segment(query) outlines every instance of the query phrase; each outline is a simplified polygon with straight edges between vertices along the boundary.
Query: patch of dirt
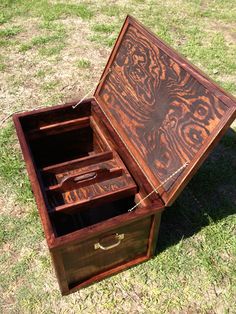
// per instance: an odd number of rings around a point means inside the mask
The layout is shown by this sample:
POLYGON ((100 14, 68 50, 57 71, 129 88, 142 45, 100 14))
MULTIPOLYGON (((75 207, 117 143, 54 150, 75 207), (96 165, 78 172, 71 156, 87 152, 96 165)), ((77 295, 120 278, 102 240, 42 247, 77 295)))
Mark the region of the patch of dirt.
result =
POLYGON ((105 65, 110 53, 111 48, 100 48, 97 44, 89 42, 88 38, 91 34, 90 28, 89 24, 79 19, 68 19, 60 21, 69 29, 70 34, 67 39, 67 45, 62 54, 61 58, 57 64, 57 70, 55 74, 55 77, 60 80, 60 84, 63 88, 63 94, 65 100, 77 99, 83 97, 94 85, 94 90, 97 85, 105 65), (88 59, 91 63, 90 69, 78 69, 75 64, 78 59, 88 59))
POLYGON ((214 32, 219 32, 223 34, 228 43, 231 43, 236 44, 236 22, 228 24, 224 23, 220 21, 209 22, 208 27, 209 29, 214 32))
POLYGON ((12 191, 4 185, 2 186, 5 186, 5 192, 3 191, 1 191, 0 203, 1 214, 12 215, 10 216, 18 217, 20 218, 23 214, 29 211, 31 209, 26 205, 19 205, 16 201, 14 195, 11 195, 12 191))
MULTIPOLYGON (((82 98, 88 91, 97 86, 100 77, 111 50, 110 48, 101 48, 100 44, 91 43, 88 38, 91 34, 89 22, 83 20, 79 18, 68 18, 59 22, 65 26, 67 33, 65 48, 60 52, 59 56, 45 57, 39 55, 36 47, 25 52, 19 52, 19 45, 8 47, 4 52, 7 56, 6 61, 6 69, 0 77, 0 120, 4 118, 9 114, 20 109, 30 109, 49 103, 52 105, 82 98), (75 63, 80 59, 88 59, 91 63, 91 67, 87 69, 79 69, 75 63), (52 90, 45 91, 42 86, 51 82, 59 82, 52 90), (44 70, 46 74, 44 78, 37 77, 38 70, 44 70)), ((30 38, 40 34, 40 30, 38 31, 38 19, 30 19, 30 23, 31 27, 19 34, 17 38, 21 43, 27 42, 30 38)), ((17 21, 25 30, 28 22, 18 19, 17 21)), ((2 49, 0 49, 0 54, 4 54, 2 49)))

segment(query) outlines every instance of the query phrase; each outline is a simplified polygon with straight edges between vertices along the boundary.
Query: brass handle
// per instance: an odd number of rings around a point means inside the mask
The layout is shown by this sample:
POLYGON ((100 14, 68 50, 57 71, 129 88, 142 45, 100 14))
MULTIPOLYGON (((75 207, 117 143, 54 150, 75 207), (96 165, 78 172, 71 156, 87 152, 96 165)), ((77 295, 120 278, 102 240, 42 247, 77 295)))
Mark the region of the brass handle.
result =
POLYGON ((94 244, 94 249, 97 250, 95 249, 109 250, 118 246, 124 238, 124 234, 116 234, 115 237, 118 241, 117 242, 113 244, 108 246, 104 246, 99 243, 99 242, 94 244))

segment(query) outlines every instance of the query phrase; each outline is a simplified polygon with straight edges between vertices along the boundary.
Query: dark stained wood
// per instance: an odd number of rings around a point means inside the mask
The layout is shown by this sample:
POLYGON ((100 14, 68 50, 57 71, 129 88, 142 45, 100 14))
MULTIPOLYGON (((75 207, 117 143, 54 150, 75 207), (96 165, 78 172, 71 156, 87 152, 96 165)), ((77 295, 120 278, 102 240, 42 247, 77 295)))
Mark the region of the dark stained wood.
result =
POLYGON ((106 151, 108 152, 103 152, 88 156, 72 160, 67 161, 67 162, 56 164, 50 165, 52 166, 45 167, 41 169, 41 172, 46 172, 56 174, 75 169, 79 169, 83 167, 95 164, 99 162, 106 161, 113 158, 113 152, 111 151, 106 151))
MULTIPOLYGON (((119 199, 129 196, 134 195, 137 191, 137 186, 134 184, 130 184, 129 186, 117 187, 116 185, 114 190, 110 192, 107 192, 102 189, 98 191, 94 189, 87 189, 83 188, 83 192, 80 194, 85 193, 85 197, 78 198, 77 195, 72 198, 72 193, 67 193, 65 192, 63 196, 64 200, 66 199, 65 204, 56 206, 48 212, 55 211, 61 212, 59 211, 67 212, 76 210, 77 211, 81 210, 89 206, 90 208, 96 206, 119 199), (92 194, 93 192, 93 196, 91 196, 92 194)), ((115 180, 116 183, 120 183, 121 181, 115 180)))
POLYGON ((16 114, 13 118, 38 208, 50 252, 62 294, 68 294, 104 278, 149 259, 154 255, 162 212, 165 206, 171 204, 194 174, 236 116, 235 99, 220 88, 196 68, 131 17, 127 17, 107 64, 93 99, 83 100, 79 106, 72 108, 78 102, 16 114), (167 179, 182 166, 188 161, 188 166, 170 180, 167 179), (142 202, 141 200, 162 183, 166 183, 142 202))
MULTIPOLYGON (((139 200, 143 197, 137 194, 137 187, 125 165, 111 144, 111 140, 106 137, 94 116, 90 120, 92 131, 83 133, 87 140, 91 140, 91 145, 80 139, 78 144, 73 143, 71 134, 68 141, 63 133, 52 134, 45 137, 59 136, 62 144, 56 152, 49 145, 54 142, 54 138, 45 146, 44 136, 37 138, 29 137, 30 132, 35 129, 37 122, 34 118, 35 113, 40 121, 40 113, 45 113, 41 109, 37 115, 34 111, 32 127, 30 119, 32 112, 15 115, 14 120, 29 174, 39 210, 47 241, 62 294, 67 294, 76 290, 77 282, 70 283, 68 278, 77 278, 76 271, 68 271, 63 262, 71 257, 61 250, 71 249, 74 244, 88 241, 93 237, 119 229, 138 230, 140 224, 151 220, 151 213, 164 209, 161 199, 152 205, 148 199, 140 205, 132 213, 126 213, 135 203, 135 199, 139 200), (65 226, 62 219, 61 223, 58 215, 64 211, 51 211, 51 207, 45 194, 48 184, 52 177, 60 183, 65 175, 93 171, 97 169, 102 169, 105 165, 110 169, 122 169, 122 175, 117 178, 111 178, 107 181, 98 182, 91 185, 92 191, 97 184, 98 192, 98 200, 93 201, 91 197, 80 207, 76 202, 67 204, 72 207, 66 210, 68 217, 73 217, 73 205, 77 216, 82 215, 78 222, 73 218, 68 220, 69 225, 65 226), (113 192, 109 192, 106 187, 103 197, 100 187, 109 181, 108 188, 112 187, 113 192), (124 199, 121 212, 117 211, 114 204, 122 199, 124 199), (91 222, 87 221, 86 225, 79 225, 87 214, 91 222), (101 206, 98 216, 91 216, 96 210, 97 206, 101 206), (56 222, 64 229, 60 235, 56 222), (128 197, 132 198, 133 202, 124 201, 128 197), (70 159, 71 156, 80 156, 79 158, 70 159), (81 145, 84 149, 81 155, 81 145), (114 189, 116 183, 118 190, 114 189), (70 226, 70 220, 74 225, 70 226), (70 152, 68 157, 66 152, 70 152), (86 153, 86 156, 81 156, 86 153)), ((147 247, 150 243, 149 236, 150 228, 149 224, 146 228, 142 227, 139 231, 132 248, 133 253, 124 250, 119 260, 115 260, 118 255, 113 253, 114 262, 109 262, 100 271, 79 283, 78 288, 106 277, 123 269, 129 267, 147 259, 147 247), (145 232, 146 239, 138 235, 145 232)), ((53 121, 59 120, 56 115, 60 115, 59 107, 53 114, 53 121)), ((62 110, 69 110, 68 106, 62 106, 62 110)), ((47 123, 42 127, 47 130, 47 123)), ((82 272, 78 266, 78 274, 82 272)), ((134 232, 132 238, 136 238, 134 232)), ((144 193, 142 186, 140 190, 144 193)), ((70 193, 69 191, 62 194, 70 193)))
POLYGON ((182 180, 190 178, 192 164, 195 168, 201 164, 201 158, 209 148, 209 142, 218 138, 218 132, 224 125, 228 126, 235 117, 236 110, 232 99, 223 95, 219 97, 220 92, 216 87, 210 91, 206 88, 203 77, 195 70, 197 76, 193 74, 186 60, 184 69, 182 58, 171 50, 162 42, 130 17, 126 21, 106 67, 104 71, 105 79, 102 79, 95 93, 96 100, 121 138, 128 146, 130 151, 135 157, 137 163, 154 186, 157 186, 166 181, 169 177, 186 163, 190 164, 165 183, 161 191, 162 198, 168 206, 179 192, 178 188, 182 189, 184 185, 182 180), (106 75, 108 68, 111 72, 106 75))
POLYGON ((100 168, 102 169, 96 169, 98 170, 92 172, 90 171, 85 173, 79 174, 75 174, 71 176, 67 176, 62 179, 60 183, 55 185, 49 186, 46 190, 47 192, 51 192, 55 191, 60 192, 64 192, 76 189, 104 181, 107 179, 113 178, 121 176, 123 171, 121 168, 110 169, 104 168, 100 168))
POLYGON ((157 242, 159 231, 161 220, 161 211, 159 212, 157 212, 153 217, 150 233, 148 249, 147 255, 150 259, 153 255, 154 256, 157 244, 157 242))
POLYGON ((95 118, 92 114, 90 118, 90 122, 91 128, 95 131, 93 132, 97 135, 96 137, 99 141, 101 147, 105 150, 111 150, 111 147, 108 140, 104 135, 99 126, 100 125, 96 123, 95 118))
MULTIPOLYGON (((76 175, 82 175, 87 172, 92 172, 100 170, 100 171, 109 170, 116 168, 120 168, 124 170, 125 172, 125 167, 123 163, 120 165, 117 160, 117 155, 112 153, 112 158, 109 159, 104 161, 100 161, 100 159, 88 165, 87 164, 83 165, 80 164, 80 166, 76 168, 63 171, 59 172, 55 175, 57 183, 58 182, 59 183, 64 180, 65 177, 76 175)), ((128 175, 128 173, 126 170, 126 174, 128 175)))
MULTIPOLYGON (((51 251, 55 251, 59 248, 61 248, 74 243, 80 239, 80 241, 91 238, 96 234, 98 235, 105 231, 104 230, 108 231, 113 229, 118 226, 122 226, 127 224, 131 222, 135 223, 142 218, 149 216, 156 213, 160 213, 161 214, 164 208, 161 202, 153 204, 149 204, 149 206, 140 206, 132 212, 127 212, 123 214, 107 219, 96 224, 87 226, 81 229, 59 237, 56 237, 54 243, 50 247, 51 251)), ((130 207, 126 208, 129 209, 130 207)))
POLYGON ((14 114, 13 119, 21 147, 25 162, 31 185, 35 198, 38 208, 42 224, 47 242, 49 247, 53 243, 55 239, 55 235, 53 231, 52 225, 50 221, 43 195, 38 176, 37 171, 30 152, 28 143, 27 143, 25 135, 22 129, 22 124, 21 126, 20 120, 21 114, 14 114))
POLYGON ((102 234, 94 237, 89 240, 79 243, 70 247, 65 247, 62 252, 62 258, 69 286, 73 286, 84 280, 85 280, 99 273, 107 270, 123 262, 127 262, 138 256, 146 255, 148 246, 148 240, 150 231, 151 219, 152 218, 148 217, 139 221, 135 224, 130 224, 120 228, 102 234), (110 236, 110 243, 104 244, 105 247, 119 243, 119 245, 111 249, 105 250, 99 249, 95 249, 94 246, 97 243, 101 243, 105 237, 110 236), (115 234, 124 235, 124 239, 120 240, 120 244, 115 237, 115 234))
MULTIPOLYGON (((147 193, 148 194, 153 191, 155 187, 151 185, 151 184, 147 179, 143 172, 142 168, 138 167, 134 157, 129 152, 126 145, 124 144, 116 131, 112 126, 109 121, 100 108, 98 103, 94 100, 92 103, 92 110, 94 118, 97 122, 100 128, 103 132, 109 138, 109 142, 112 147, 118 152, 122 159, 126 161, 126 166, 129 171, 137 183, 139 187, 139 191, 143 199, 147 193), (101 115, 102 119, 95 118, 100 117, 101 115)), ((160 197, 156 192, 149 197, 149 199, 154 201, 159 200, 161 203, 162 201, 160 197)))
POLYGON ((66 131, 70 131, 75 130, 81 128, 87 127, 90 125, 90 121, 89 117, 84 117, 71 120, 56 123, 47 125, 46 126, 42 126, 36 129, 32 129, 29 133, 28 131, 28 137, 31 139, 39 138, 43 136, 48 136, 61 133, 66 131))
POLYGON ((33 110, 29 112, 23 112, 19 115, 21 122, 22 127, 25 132, 38 129, 42 127, 63 122, 67 122, 66 121, 90 116, 91 110, 91 98, 87 99, 80 103, 79 107, 72 109, 72 106, 76 105, 77 102, 72 102, 61 105, 51 107, 47 107, 33 110))
POLYGON ((136 193, 137 189, 136 185, 126 168, 124 164, 117 154, 114 151, 112 154, 113 158, 107 161, 98 162, 70 170, 63 171, 56 174, 47 174, 43 177, 45 181, 44 185, 47 185, 46 191, 48 195, 48 201, 51 207, 51 211, 67 211, 84 209, 83 208, 90 204, 90 206, 95 206, 101 202, 106 202, 113 198, 133 195, 136 193), (89 176, 87 179, 83 176, 89 176))
POLYGON ((50 254, 53 264, 56 275, 61 292, 64 295, 69 294, 70 292, 66 275, 65 269, 63 264, 62 255, 60 250, 57 250, 57 252, 53 251, 55 252, 50 251, 50 254))
POLYGON ((135 259, 128 262, 123 263, 119 265, 115 266, 111 269, 108 270, 100 273, 90 278, 75 286, 70 288, 68 292, 67 288, 64 294, 62 290, 62 293, 63 295, 67 295, 68 293, 72 293, 82 288, 84 288, 99 281, 100 281, 105 278, 109 277, 118 273, 124 270, 128 269, 146 261, 149 259, 147 256, 140 256, 142 257, 135 258, 135 259))
POLYGON ((43 168, 54 164, 66 162, 70 160, 85 157, 94 154, 102 152, 99 146, 94 144, 96 140, 92 129, 89 127, 87 127, 82 129, 78 129, 60 134, 56 134, 49 136, 44 136, 40 138, 29 141, 30 143, 31 151, 34 158, 35 162, 39 168, 43 168))

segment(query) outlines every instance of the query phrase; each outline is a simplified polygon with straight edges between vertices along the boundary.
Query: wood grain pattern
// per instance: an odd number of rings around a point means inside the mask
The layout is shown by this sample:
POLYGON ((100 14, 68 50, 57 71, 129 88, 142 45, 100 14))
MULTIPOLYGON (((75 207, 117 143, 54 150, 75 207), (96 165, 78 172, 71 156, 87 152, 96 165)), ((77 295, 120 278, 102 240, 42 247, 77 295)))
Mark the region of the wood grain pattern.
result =
POLYGON ((92 155, 80 158, 75 159, 62 163, 54 164, 50 166, 42 168, 40 172, 51 174, 55 173, 53 174, 62 173, 60 172, 76 169, 90 165, 97 164, 95 163, 100 162, 108 160, 113 158, 113 152, 111 151, 107 151, 105 152, 97 153, 92 155))
POLYGON ((44 186, 49 186, 45 189, 48 195, 48 201, 52 209, 56 208, 60 210, 64 204, 71 204, 75 203, 78 209, 80 204, 85 206, 85 202, 91 202, 100 199, 104 196, 109 195, 116 195, 119 190, 121 194, 126 190, 128 194, 133 193, 137 190, 136 184, 127 170, 124 164, 116 152, 113 152, 112 156, 113 158, 107 161, 102 161, 91 164, 62 171, 55 174, 47 173, 43 176, 44 182, 44 186), (61 186, 65 179, 80 176, 85 173, 93 173, 104 172, 105 169, 107 172, 106 176, 102 175, 101 177, 97 176, 92 182, 88 181, 82 182, 82 184, 71 184, 69 188, 61 186))
POLYGON ((82 117, 84 118, 79 118, 71 120, 56 123, 44 126, 34 129, 33 129, 29 132, 28 133, 28 137, 32 139, 39 138, 43 136, 48 136, 56 134, 63 133, 66 131, 76 130, 77 129, 87 127, 90 125, 90 121, 89 117, 82 117))
POLYGON ((57 191, 60 192, 66 192, 68 191, 77 189, 97 183, 111 179, 117 177, 122 176, 123 172, 123 169, 119 168, 108 169, 106 168, 101 168, 94 171, 85 172, 81 174, 77 174, 66 176, 63 178, 59 184, 52 185, 47 188, 46 191, 51 192, 57 191))
MULTIPOLYGON (((36 113, 15 114, 14 119, 29 174, 44 228, 51 255, 62 294, 67 294, 148 259, 151 255, 147 252, 152 244, 153 231, 150 236, 150 224, 153 230, 153 213, 163 211, 163 204, 161 200, 157 203, 152 203, 148 199, 132 213, 126 213, 135 203, 135 199, 140 200, 141 195, 137 194, 137 186, 123 162, 104 134, 100 125, 96 125, 95 116, 90 118, 92 129, 83 132, 75 130, 69 134, 67 129, 65 129, 67 136, 62 132, 61 125, 67 126, 66 119, 61 121, 61 113, 68 112, 68 119, 71 119, 68 106, 62 106, 62 112, 59 108, 51 110, 53 125, 50 121, 50 110, 46 109, 46 115, 40 110, 36 113), (86 191, 87 186, 80 189, 66 192, 61 194, 67 194, 68 199, 72 200, 71 192, 76 194, 76 200, 67 204, 61 205, 52 211, 45 193, 51 183, 60 183, 66 175, 78 175, 104 168, 109 169, 122 169, 122 174, 117 178, 113 178, 90 185, 91 189, 86 191), (100 238, 104 244, 103 235, 109 235, 117 231, 122 231, 126 232, 125 242, 114 252, 103 255, 99 251, 94 255, 89 244, 100 238), (54 138, 47 141, 45 137, 34 139, 29 136, 32 130, 37 132, 37 126, 54 131, 57 122, 60 126, 61 135, 56 132, 57 138, 56 144, 54 138), (40 123, 40 113, 43 113, 43 124, 40 123), (96 136, 92 133, 97 127, 96 136), (72 140, 74 135, 76 144, 72 140), (82 191, 86 199, 83 200, 82 191)), ((46 138, 54 135, 50 134, 46 138)))
MULTIPOLYGON (((123 38, 112 65, 112 70, 105 80, 99 95, 100 99, 105 104, 107 113, 115 120, 116 125, 120 125, 125 135, 138 152, 139 156, 161 182, 165 180, 186 162, 190 162, 204 144, 207 138, 219 123, 228 108, 194 78, 163 52, 138 29, 130 25, 123 38)), ((178 175, 164 185, 167 191, 176 179, 178 175)))
POLYGON ((14 115, 14 120, 50 251, 54 264, 62 293, 67 294, 150 258, 154 253, 161 216, 165 204, 169 205, 177 196, 224 133, 236 115, 236 107, 234 99, 177 53, 132 18, 127 17, 105 69, 104 76, 111 69, 105 80, 101 80, 93 99, 84 100, 77 108, 71 109, 77 102, 14 115), (186 169, 165 186, 165 190, 160 189, 159 194, 151 195, 132 212, 126 212, 152 191, 152 189, 186 162, 190 162, 186 169), (114 232, 125 233, 125 239, 119 246, 108 252, 94 250, 94 242, 108 243, 114 239, 114 232), (96 180, 91 171, 100 171, 104 165, 108 169, 122 169, 122 174, 117 177, 111 176, 102 171, 96 180), (74 190, 74 178, 80 182, 74 190))
POLYGON ((130 190, 136 192, 137 188, 135 184, 132 180, 128 178, 128 179, 124 176, 119 176, 121 177, 111 179, 81 188, 70 191, 63 192, 62 194, 63 200, 58 195, 54 194, 50 195, 49 200, 52 208, 57 207, 63 204, 71 204, 75 203, 78 205, 88 201, 92 203, 92 201, 98 197, 100 198, 107 195, 112 195, 119 191, 130 190))
MULTIPOLYGON (((73 286, 86 279, 115 266, 129 261, 138 256, 147 255, 149 232, 150 234, 151 220, 150 216, 135 223, 119 228, 111 230, 109 233, 103 233, 98 237, 96 236, 89 240, 63 249, 62 254, 63 263, 69 286, 73 286), (103 239, 109 236, 116 234, 124 234, 124 238, 117 247, 105 251, 100 249, 96 250, 94 248, 94 244, 100 242, 102 243, 103 239)), ((103 244, 106 246, 118 241, 110 239, 110 243, 103 244)))

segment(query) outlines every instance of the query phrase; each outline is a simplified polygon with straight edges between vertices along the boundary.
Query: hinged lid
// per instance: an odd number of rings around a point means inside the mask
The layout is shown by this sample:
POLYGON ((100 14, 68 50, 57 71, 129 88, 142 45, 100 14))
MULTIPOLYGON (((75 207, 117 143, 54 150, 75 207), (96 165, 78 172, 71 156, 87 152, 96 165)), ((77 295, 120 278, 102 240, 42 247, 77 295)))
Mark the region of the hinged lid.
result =
POLYGON ((128 15, 111 54, 99 84, 95 92, 95 97, 104 113, 151 184, 154 189, 162 183, 162 187, 158 191, 166 205, 170 205, 175 199, 199 167, 210 151, 233 120, 236 114, 235 100, 182 57, 136 21, 128 15), (187 163, 186 167, 182 166, 187 163))

